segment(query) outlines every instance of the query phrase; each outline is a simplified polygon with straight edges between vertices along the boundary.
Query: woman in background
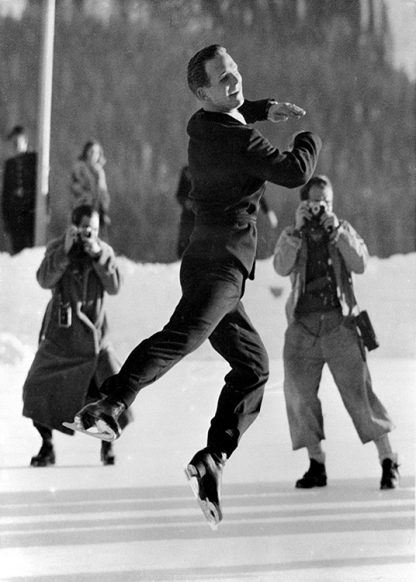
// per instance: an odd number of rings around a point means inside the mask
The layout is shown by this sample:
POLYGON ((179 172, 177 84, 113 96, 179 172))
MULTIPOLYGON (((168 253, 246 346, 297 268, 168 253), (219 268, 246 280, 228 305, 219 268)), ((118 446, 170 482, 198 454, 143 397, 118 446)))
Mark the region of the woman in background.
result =
POLYGON ((73 167, 71 177, 71 187, 72 202, 71 206, 72 210, 83 205, 90 205, 99 212, 100 222, 101 236, 105 238, 111 221, 108 215, 110 203, 110 196, 108 190, 106 176, 104 168, 106 161, 102 145, 96 140, 88 140, 84 146, 81 154, 73 167))

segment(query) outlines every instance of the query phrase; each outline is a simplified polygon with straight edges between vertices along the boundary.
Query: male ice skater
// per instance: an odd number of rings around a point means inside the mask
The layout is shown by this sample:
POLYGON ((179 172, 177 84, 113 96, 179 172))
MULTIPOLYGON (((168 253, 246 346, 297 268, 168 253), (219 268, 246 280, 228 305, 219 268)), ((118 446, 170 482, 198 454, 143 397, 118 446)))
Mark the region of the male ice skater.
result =
POLYGON ((207 520, 215 526, 221 521, 220 490, 222 472, 225 462, 237 447, 243 434, 259 414, 265 384, 268 378, 268 357, 261 339, 245 312, 241 300, 247 278, 253 279, 257 237, 256 219, 266 180, 292 189, 308 181, 314 170, 321 145, 320 138, 307 131, 295 136, 291 151, 281 152, 249 124, 258 120, 276 121, 302 117, 304 111, 295 105, 268 100, 252 102, 244 101, 241 76, 235 62, 222 46, 212 45, 196 53, 188 64, 188 85, 203 106, 191 118, 188 125, 189 143, 189 166, 193 180, 192 199, 196 220, 190 242, 183 256, 180 274, 182 296, 170 320, 163 329, 141 343, 131 352, 121 370, 102 385, 101 392, 108 395, 98 402, 84 407, 74 419, 79 429, 99 430, 105 438, 118 438, 120 431, 117 420, 122 411, 132 404, 140 390, 158 379, 174 365, 208 339, 214 348, 230 365, 208 433, 207 446, 195 454, 186 469, 188 479, 196 478, 197 499, 207 520))

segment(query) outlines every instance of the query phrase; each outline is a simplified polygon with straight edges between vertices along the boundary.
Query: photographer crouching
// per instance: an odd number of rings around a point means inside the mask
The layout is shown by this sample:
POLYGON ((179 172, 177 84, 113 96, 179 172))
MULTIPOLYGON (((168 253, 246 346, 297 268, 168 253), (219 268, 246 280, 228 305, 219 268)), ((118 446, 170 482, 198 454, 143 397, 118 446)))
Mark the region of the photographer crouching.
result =
MULTIPOLYGON (((113 248, 99 238, 99 213, 90 206, 78 206, 72 213, 71 224, 62 236, 50 242, 36 276, 41 287, 52 291, 52 298, 47 306, 40 333, 38 349, 23 388, 23 415, 31 418, 42 439, 40 451, 31 460, 31 466, 42 467, 55 464, 55 452, 52 439, 53 428, 70 435, 73 431, 63 426, 62 421, 71 421, 77 411, 89 401, 102 397, 97 388, 105 379, 119 371, 120 363, 108 338, 108 326, 103 304, 105 291, 111 295, 117 294, 120 288, 120 276, 113 248)), ((104 465, 112 465, 116 461, 110 442, 101 441, 101 460, 104 465)), ((130 412, 123 414, 122 425, 126 426, 132 417, 130 412)))
MULTIPOLYGON (((296 483, 297 488, 323 487, 327 484, 325 455, 320 442, 325 438, 321 403, 318 394, 323 366, 327 364, 362 443, 375 441, 382 469, 380 489, 394 489, 398 481, 397 454, 392 451, 388 435, 394 426, 383 405, 374 393, 365 353, 365 345, 357 330, 356 318, 357 304, 353 289, 351 273, 363 273, 368 259, 368 250, 363 240, 347 221, 339 219, 333 211, 333 192, 331 183, 326 176, 315 176, 300 190, 301 202, 296 211, 295 226, 284 229, 275 247, 274 268, 280 276, 291 276, 292 290, 286 305, 286 313, 289 324, 286 331, 283 355, 284 365, 284 392, 292 445, 294 450, 306 447, 310 462, 309 470, 296 483)), ((373 349, 377 344, 369 345, 373 349)))

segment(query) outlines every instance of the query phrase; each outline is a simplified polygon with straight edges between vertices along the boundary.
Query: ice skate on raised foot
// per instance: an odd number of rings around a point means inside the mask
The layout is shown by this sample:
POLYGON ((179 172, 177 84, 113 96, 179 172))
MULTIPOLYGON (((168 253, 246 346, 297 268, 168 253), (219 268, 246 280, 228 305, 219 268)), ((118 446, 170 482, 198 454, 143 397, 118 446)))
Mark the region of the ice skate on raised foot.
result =
POLYGON ((397 488, 399 484, 399 466, 396 459, 385 458, 382 463, 382 476, 380 484, 380 490, 388 490, 397 488))
POLYGON ((105 441, 114 441, 120 436, 122 431, 117 421, 120 414, 127 408, 122 402, 115 402, 108 397, 97 402, 89 404, 82 408, 75 417, 73 423, 63 422, 62 424, 68 428, 105 441))
POLYGON ((220 503, 222 472, 226 459, 226 455, 206 448, 195 454, 195 455, 185 469, 185 473, 203 514, 212 530, 216 530, 223 517, 220 503))

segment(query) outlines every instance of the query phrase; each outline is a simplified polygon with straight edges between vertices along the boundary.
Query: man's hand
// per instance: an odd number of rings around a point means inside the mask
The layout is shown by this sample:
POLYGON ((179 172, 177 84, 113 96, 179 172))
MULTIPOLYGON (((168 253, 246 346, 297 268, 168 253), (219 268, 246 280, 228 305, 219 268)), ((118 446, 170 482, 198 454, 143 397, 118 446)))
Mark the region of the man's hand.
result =
POLYGON ((290 118, 301 119, 306 113, 306 111, 294 104, 289 103, 285 103, 273 102, 270 106, 268 112, 268 120, 269 120, 275 123, 282 121, 286 121, 290 118))
POLYGON ((67 255, 70 251, 74 243, 76 242, 78 234, 78 230, 76 226, 74 225, 70 225, 67 229, 65 235, 64 248, 67 255))
POLYGON ((275 212, 274 211, 270 209, 267 213, 269 220, 270 224, 274 229, 277 228, 278 224, 278 219, 275 212))
POLYGON ((94 258, 98 258, 100 255, 102 251, 101 246, 98 239, 93 237, 87 238, 82 237, 82 241, 84 250, 90 257, 94 258))
POLYGON ((329 233, 330 242, 336 237, 338 227, 340 225, 338 217, 331 211, 327 211, 323 213, 320 221, 325 230, 329 233))
POLYGON ((311 216, 308 204, 308 201, 303 201, 298 207, 296 210, 295 217, 295 230, 300 231, 303 227, 305 225, 305 221, 310 219, 311 216))

